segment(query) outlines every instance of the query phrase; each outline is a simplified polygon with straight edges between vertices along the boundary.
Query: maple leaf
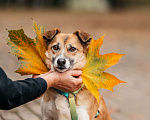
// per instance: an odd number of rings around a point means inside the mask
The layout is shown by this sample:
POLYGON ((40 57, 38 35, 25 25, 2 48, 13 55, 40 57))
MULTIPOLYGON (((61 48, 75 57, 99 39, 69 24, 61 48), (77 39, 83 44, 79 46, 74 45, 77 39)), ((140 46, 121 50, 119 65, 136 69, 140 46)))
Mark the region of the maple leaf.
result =
POLYGON ((82 71, 82 75, 81 75, 83 79, 83 82, 89 91, 94 95, 98 102, 99 104, 99 93, 98 89, 103 88, 113 91, 113 87, 118 84, 121 83, 127 83, 125 82, 120 80, 114 76, 106 72, 103 71, 111 66, 115 65, 124 54, 110 53, 104 55, 100 55, 99 53, 100 47, 103 43, 103 41, 104 35, 97 40, 92 39, 91 44, 89 46, 87 56, 87 62, 85 66, 82 71))
POLYGON ((42 38, 42 34, 45 32, 45 28, 43 26, 37 25, 33 20, 33 30, 34 30, 36 34, 36 38, 34 39, 32 39, 26 36, 24 33, 23 29, 17 30, 8 30, 10 39, 7 39, 7 42, 11 49, 11 51, 10 53, 15 55, 17 56, 19 61, 21 61, 21 65, 20 66, 16 72, 20 73, 22 75, 36 74, 40 74, 44 73, 48 71, 48 68, 46 67, 45 60, 45 53, 46 49, 42 38))

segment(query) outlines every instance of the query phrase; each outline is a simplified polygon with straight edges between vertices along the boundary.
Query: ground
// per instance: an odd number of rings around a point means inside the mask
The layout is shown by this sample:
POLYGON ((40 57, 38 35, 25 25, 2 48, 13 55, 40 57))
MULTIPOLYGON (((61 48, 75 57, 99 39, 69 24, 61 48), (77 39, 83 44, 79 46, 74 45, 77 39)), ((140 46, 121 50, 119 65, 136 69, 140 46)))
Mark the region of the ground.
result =
MULTIPOLYGON (((18 29, 23 28, 25 32, 29 37, 34 38, 35 35, 31 27, 32 23, 31 17, 32 18, 41 25, 45 26, 47 30, 53 29, 55 27, 59 28, 63 32, 71 33, 78 29, 81 29, 91 34, 95 40, 104 34, 106 34, 103 45, 101 48, 100 53, 103 54, 113 52, 122 53, 127 55, 122 57, 118 64, 110 68, 106 71, 114 75, 118 78, 128 83, 124 84, 120 84, 114 87, 114 93, 108 90, 100 89, 100 92, 103 96, 107 105, 110 114, 113 120, 149 120, 150 116, 149 112, 150 108, 150 73, 149 75, 150 67, 150 57, 149 53, 150 49, 150 21, 149 10, 137 10, 129 9, 131 10, 117 11, 106 13, 79 13, 73 12, 63 11, 37 10, 20 11, 20 12, 12 10, 1 10, 0 13, 0 66, 4 69, 8 76, 10 78, 14 80, 27 78, 31 76, 26 76, 22 77, 18 74, 13 72, 18 68, 20 64, 15 56, 9 54, 10 48, 7 46, 5 38, 7 38, 8 34, 7 30, 18 29)), ((0 111, 0 120, 41 120, 40 104, 40 100, 38 99, 15 109, 7 111, 0 111)))

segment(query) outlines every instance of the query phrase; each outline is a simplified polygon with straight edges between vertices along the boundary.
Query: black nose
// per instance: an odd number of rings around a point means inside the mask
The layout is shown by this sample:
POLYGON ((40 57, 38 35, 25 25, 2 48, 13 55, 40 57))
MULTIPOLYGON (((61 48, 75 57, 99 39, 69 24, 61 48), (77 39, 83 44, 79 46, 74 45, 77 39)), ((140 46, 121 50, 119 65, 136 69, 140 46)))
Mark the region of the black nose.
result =
POLYGON ((62 58, 60 58, 57 60, 57 64, 60 66, 64 66, 66 64, 66 60, 62 58))

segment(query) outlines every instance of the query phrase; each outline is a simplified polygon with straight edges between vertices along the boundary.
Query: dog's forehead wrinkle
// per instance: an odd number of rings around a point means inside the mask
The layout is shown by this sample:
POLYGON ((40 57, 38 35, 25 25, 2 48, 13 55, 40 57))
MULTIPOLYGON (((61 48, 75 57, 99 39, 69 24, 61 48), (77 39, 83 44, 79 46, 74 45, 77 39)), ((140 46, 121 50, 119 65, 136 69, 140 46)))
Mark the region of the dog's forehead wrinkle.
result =
POLYGON ((65 44, 68 39, 69 37, 67 34, 66 36, 65 34, 64 39, 65 44))
POLYGON ((65 45, 66 43, 72 35, 72 34, 67 33, 69 34, 63 33, 60 34, 60 40, 61 38, 64 42, 65 45))
POLYGON ((58 42, 57 45, 58 46, 61 44, 58 42))
POLYGON ((73 45, 69 44, 70 47, 73 47, 71 46, 73 45))

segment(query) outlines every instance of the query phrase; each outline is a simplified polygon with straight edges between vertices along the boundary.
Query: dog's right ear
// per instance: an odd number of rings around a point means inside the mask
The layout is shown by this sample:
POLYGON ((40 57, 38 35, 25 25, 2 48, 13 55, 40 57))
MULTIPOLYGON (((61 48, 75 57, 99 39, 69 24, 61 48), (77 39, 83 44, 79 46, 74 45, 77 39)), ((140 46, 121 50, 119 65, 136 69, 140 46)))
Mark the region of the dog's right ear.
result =
POLYGON ((62 32, 57 28, 55 28, 51 30, 44 33, 43 36, 44 41, 46 44, 50 43, 53 38, 59 33, 62 32))
POLYGON ((90 43, 91 43, 92 37, 92 36, 87 33, 82 31, 83 30, 78 30, 73 33, 73 34, 77 35, 77 36, 82 44, 83 46, 83 47, 87 48, 90 43))

